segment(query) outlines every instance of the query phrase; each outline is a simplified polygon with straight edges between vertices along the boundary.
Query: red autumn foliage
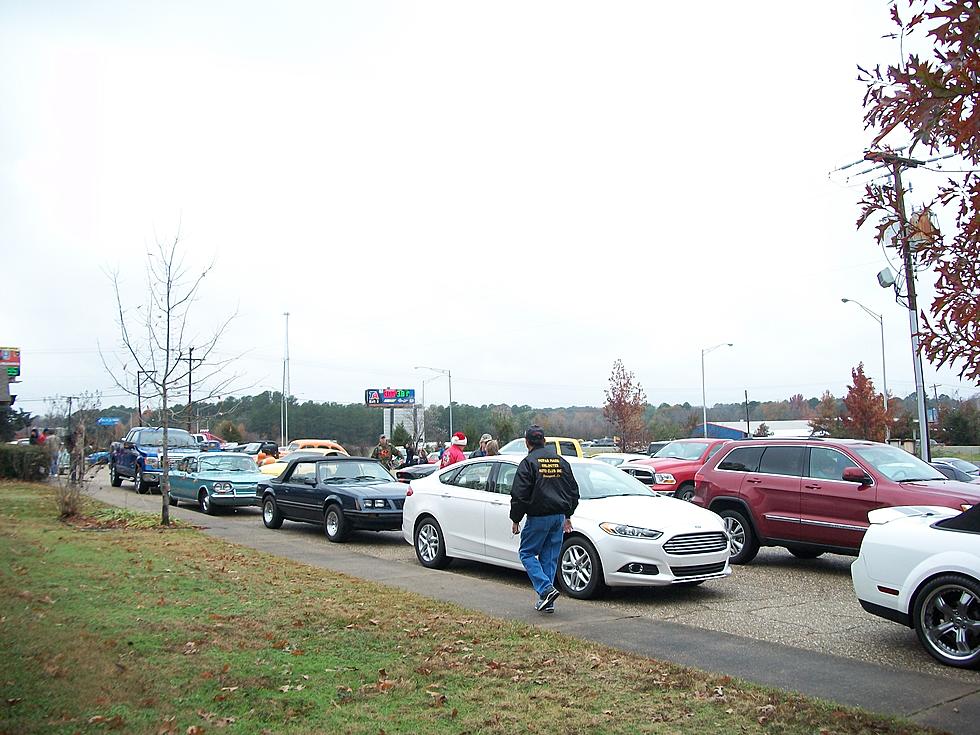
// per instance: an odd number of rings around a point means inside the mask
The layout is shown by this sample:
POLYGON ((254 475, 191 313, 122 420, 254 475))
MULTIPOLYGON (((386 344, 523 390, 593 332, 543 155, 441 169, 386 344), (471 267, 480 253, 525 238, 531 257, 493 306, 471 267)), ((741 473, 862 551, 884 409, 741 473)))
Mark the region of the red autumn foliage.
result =
POLYGON ((845 411, 843 426, 845 434, 852 438, 864 439, 881 442, 885 440, 885 431, 887 420, 882 395, 876 393, 872 382, 864 373, 863 362, 852 370, 852 383, 844 399, 845 411))
MULTIPOLYGON (((922 341, 925 354, 936 366, 959 366, 961 378, 980 380, 980 142, 980 4, 975 0, 909 0, 891 5, 891 16, 905 47, 926 41, 932 52, 925 57, 909 52, 898 64, 868 71, 859 67, 859 79, 867 84, 864 121, 866 128, 875 132, 871 148, 881 148, 886 137, 895 130, 912 135, 913 145, 903 155, 914 156, 917 148, 936 154, 955 153, 964 163, 959 177, 950 177, 924 209, 931 211, 949 210, 955 221, 954 232, 944 233, 929 224, 925 216, 909 223, 907 235, 913 239, 912 252, 916 267, 929 267, 936 273, 935 296, 928 313, 923 313, 922 341)), ((857 227, 873 216, 878 218, 877 236, 884 245, 887 228, 899 222, 896 191, 889 184, 867 186, 857 227)))

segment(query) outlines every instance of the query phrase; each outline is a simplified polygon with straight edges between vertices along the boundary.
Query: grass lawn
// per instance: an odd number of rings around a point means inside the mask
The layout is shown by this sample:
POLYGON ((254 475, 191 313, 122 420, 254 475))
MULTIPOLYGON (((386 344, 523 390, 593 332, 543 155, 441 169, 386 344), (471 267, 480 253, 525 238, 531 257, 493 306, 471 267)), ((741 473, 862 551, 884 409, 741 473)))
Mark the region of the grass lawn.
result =
POLYGON ((918 727, 624 653, 310 567, 215 540, 192 528, 143 528, 129 516, 90 502, 86 511, 101 520, 70 524, 57 521, 52 491, 43 485, 0 483, 0 640, 4 654, 0 682, 0 733, 243 733, 638 733, 920 733, 918 727))

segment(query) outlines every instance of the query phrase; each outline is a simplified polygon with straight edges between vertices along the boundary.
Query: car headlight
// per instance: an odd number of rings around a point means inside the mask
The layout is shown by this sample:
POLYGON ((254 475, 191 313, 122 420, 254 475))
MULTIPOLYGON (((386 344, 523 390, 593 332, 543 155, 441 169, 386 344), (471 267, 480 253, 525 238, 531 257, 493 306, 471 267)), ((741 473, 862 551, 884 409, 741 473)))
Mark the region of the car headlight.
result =
POLYGON ((662 532, 656 530, 608 522, 599 523, 599 526, 602 530, 611 535, 630 538, 647 539, 656 539, 662 536, 662 532))
POLYGON ((160 466, 160 459, 157 457, 146 457, 144 460, 144 467, 148 469, 158 469, 160 466))
POLYGON ((220 493, 226 493, 232 491, 232 487, 231 483, 227 482, 215 482, 212 486, 213 492, 220 493))
POLYGON ((655 473, 654 478, 655 484, 662 485, 672 485, 677 483, 673 475, 669 473, 655 473))
POLYGON ((385 508, 387 505, 385 499, 367 499, 363 501, 363 508, 385 508))

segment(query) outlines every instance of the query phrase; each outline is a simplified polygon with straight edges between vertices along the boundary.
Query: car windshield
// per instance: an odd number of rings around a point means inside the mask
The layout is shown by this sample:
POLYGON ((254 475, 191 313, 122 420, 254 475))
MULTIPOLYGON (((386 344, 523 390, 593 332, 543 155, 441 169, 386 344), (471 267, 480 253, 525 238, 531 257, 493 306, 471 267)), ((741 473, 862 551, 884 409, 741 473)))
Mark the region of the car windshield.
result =
POLYGON ((527 454, 527 447, 524 439, 514 439, 503 446, 499 450, 501 454, 527 454))
POLYGON ((658 451, 653 456, 659 458, 673 458, 685 460, 698 460, 709 446, 709 442, 687 442, 677 441, 675 442, 670 442, 658 451))
POLYGON ((219 456, 201 457, 200 462, 200 471, 247 472, 258 472, 255 461, 249 457, 235 456, 219 456))
POLYGON ((963 472, 976 475, 980 470, 975 464, 958 458, 936 458, 935 461, 940 461, 953 466, 963 472))
POLYGON ((604 456, 600 454, 595 456, 594 459, 601 461, 612 466, 619 466, 625 462, 625 458, 621 457, 604 456))
MULTIPOLYGON (((167 435, 167 446, 170 448, 198 448, 198 443, 189 433, 184 430, 174 429, 169 429, 167 435)), ((138 444, 145 446, 159 447, 163 446, 163 429, 142 429, 139 434, 138 444)))
POLYGON ((621 496, 635 495, 651 497, 659 496, 630 475, 604 463, 583 462, 572 464, 573 474, 578 484, 581 499, 594 499, 621 496))
POLYGON ((876 470, 892 481, 901 482, 924 480, 946 480, 945 476, 937 470, 913 455, 897 447, 878 444, 869 446, 853 446, 853 451, 876 470))
POLYGON ((328 461, 318 462, 321 481, 326 483, 331 482, 389 482, 394 481, 394 477, 383 467, 377 462, 364 460, 366 461, 340 461, 332 462, 328 461))

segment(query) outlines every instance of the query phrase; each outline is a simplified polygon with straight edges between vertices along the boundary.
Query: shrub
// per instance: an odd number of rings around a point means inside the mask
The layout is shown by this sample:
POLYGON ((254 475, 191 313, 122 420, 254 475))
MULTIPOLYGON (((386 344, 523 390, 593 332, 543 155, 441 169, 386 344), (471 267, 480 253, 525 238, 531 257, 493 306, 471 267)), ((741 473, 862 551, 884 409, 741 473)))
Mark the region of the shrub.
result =
POLYGON ((32 445, 21 445, 1 444, 0 449, 0 478, 33 481, 41 480, 46 476, 50 463, 49 455, 42 446, 32 445))

